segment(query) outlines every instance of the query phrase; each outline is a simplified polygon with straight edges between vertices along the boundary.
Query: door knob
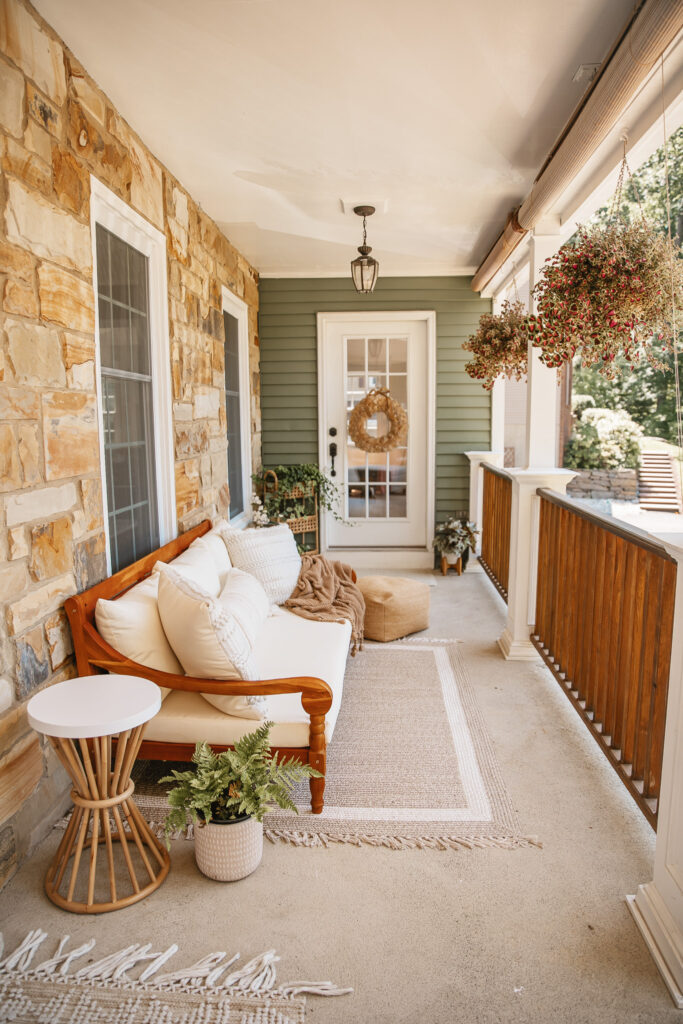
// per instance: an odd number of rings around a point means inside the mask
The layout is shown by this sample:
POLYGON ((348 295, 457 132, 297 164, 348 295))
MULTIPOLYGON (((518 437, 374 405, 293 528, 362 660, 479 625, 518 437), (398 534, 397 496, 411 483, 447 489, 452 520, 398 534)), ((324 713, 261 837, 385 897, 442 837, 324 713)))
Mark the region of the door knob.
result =
MULTIPOLYGON (((329 446, 329 454, 331 458, 331 468, 330 475, 334 478, 336 475, 336 471, 334 467, 334 462, 336 457, 338 453, 338 447, 336 443, 332 442, 329 446)), ((336 429, 332 427, 331 434, 333 429, 336 435, 336 429)))

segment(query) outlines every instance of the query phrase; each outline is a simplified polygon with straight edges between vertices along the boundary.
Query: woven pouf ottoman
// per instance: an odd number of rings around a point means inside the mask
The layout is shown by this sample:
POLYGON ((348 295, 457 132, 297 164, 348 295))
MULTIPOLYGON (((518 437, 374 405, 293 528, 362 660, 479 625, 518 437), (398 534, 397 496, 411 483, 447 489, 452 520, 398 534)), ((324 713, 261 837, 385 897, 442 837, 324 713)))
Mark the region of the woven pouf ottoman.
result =
POLYGON ((358 585, 363 595, 366 605, 364 628, 364 638, 385 643, 428 628, 429 623, 430 587, 426 584, 415 580, 399 577, 369 576, 358 578, 358 585))

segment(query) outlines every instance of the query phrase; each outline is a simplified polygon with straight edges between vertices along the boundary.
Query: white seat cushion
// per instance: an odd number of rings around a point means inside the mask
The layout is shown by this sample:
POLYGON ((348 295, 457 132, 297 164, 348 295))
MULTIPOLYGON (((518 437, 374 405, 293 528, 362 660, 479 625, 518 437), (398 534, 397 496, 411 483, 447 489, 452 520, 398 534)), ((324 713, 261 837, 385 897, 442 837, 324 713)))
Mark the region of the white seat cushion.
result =
MULTIPOLYGON (((97 630, 106 642, 125 657, 154 669, 174 674, 182 674, 182 668, 171 647, 163 629, 158 610, 157 600, 159 575, 153 574, 140 582, 116 600, 99 599, 96 605, 95 616, 97 630)), ((169 689, 161 688, 163 700, 169 693, 169 689)))
MULTIPOLYGON (((341 704, 345 669, 352 627, 348 622, 330 623, 307 620, 285 610, 268 618, 259 636, 256 655, 261 679, 309 676, 323 679, 333 690, 333 704, 325 719, 325 734, 327 743, 331 740, 341 704)), ((176 691, 164 702, 161 710, 147 726, 145 740, 191 743, 201 740, 217 745, 231 745, 254 728, 252 722, 216 711, 199 693, 176 691)), ((308 747, 310 717, 303 711, 300 694, 278 694, 269 696, 269 717, 274 723, 270 736, 271 745, 278 747, 308 747)))
POLYGON ((232 564, 256 577, 262 585, 271 602, 278 605, 282 604, 290 597, 297 583, 301 567, 301 560, 293 533, 285 523, 271 528, 237 530, 233 529, 224 530, 223 535, 232 564))

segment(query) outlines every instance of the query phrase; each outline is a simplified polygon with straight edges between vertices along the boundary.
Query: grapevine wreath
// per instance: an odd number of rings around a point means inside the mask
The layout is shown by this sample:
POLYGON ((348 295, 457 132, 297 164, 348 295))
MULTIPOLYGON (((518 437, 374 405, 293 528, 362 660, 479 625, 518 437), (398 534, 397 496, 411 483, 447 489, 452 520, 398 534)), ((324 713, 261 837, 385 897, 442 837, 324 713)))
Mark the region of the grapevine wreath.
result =
POLYGON ((391 397, 389 390, 385 388, 372 389, 355 407, 349 416, 348 435, 358 448, 367 452, 386 452, 404 444, 408 426, 407 413, 400 403, 391 397), (389 420, 391 425, 389 432, 380 436, 372 437, 367 433, 366 424, 368 419, 378 412, 383 412, 389 420))

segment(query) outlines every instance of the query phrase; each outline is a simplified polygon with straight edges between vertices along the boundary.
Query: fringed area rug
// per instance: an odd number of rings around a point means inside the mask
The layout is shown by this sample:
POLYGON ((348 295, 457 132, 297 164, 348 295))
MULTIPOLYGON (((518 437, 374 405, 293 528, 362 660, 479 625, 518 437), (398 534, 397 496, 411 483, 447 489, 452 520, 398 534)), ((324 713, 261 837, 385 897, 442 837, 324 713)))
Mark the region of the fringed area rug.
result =
MULTIPOLYGON (((522 834, 508 795, 457 642, 428 639, 411 639, 387 644, 368 644, 362 652, 348 661, 342 706, 328 751, 324 809, 322 815, 311 814, 307 783, 299 787, 294 798, 300 813, 276 811, 263 820, 267 838, 307 847, 341 843, 394 848, 456 848, 541 846, 535 837, 522 834)), ((137 773, 136 803, 158 831, 165 816, 165 798, 152 780, 168 771, 168 767, 149 763, 137 773)))
MULTIPOLYGON (((161 952, 153 952, 150 945, 134 944, 96 961, 89 955, 95 946, 94 938, 69 951, 69 937, 62 938, 53 956, 34 965, 37 951, 48 935, 37 929, 29 933, 17 949, 0 962, 0 1021, 16 1024, 305 1024, 305 993, 327 996, 348 994, 353 990, 336 988, 330 983, 295 983, 276 987, 275 963, 280 959, 272 949, 237 969, 238 954, 230 958, 223 951, 210 954, 188 968, 168 971, 168 962, 179 949, 176 944, 161 952)), ((3 951, 0 934, 0 957, 3 951)))

